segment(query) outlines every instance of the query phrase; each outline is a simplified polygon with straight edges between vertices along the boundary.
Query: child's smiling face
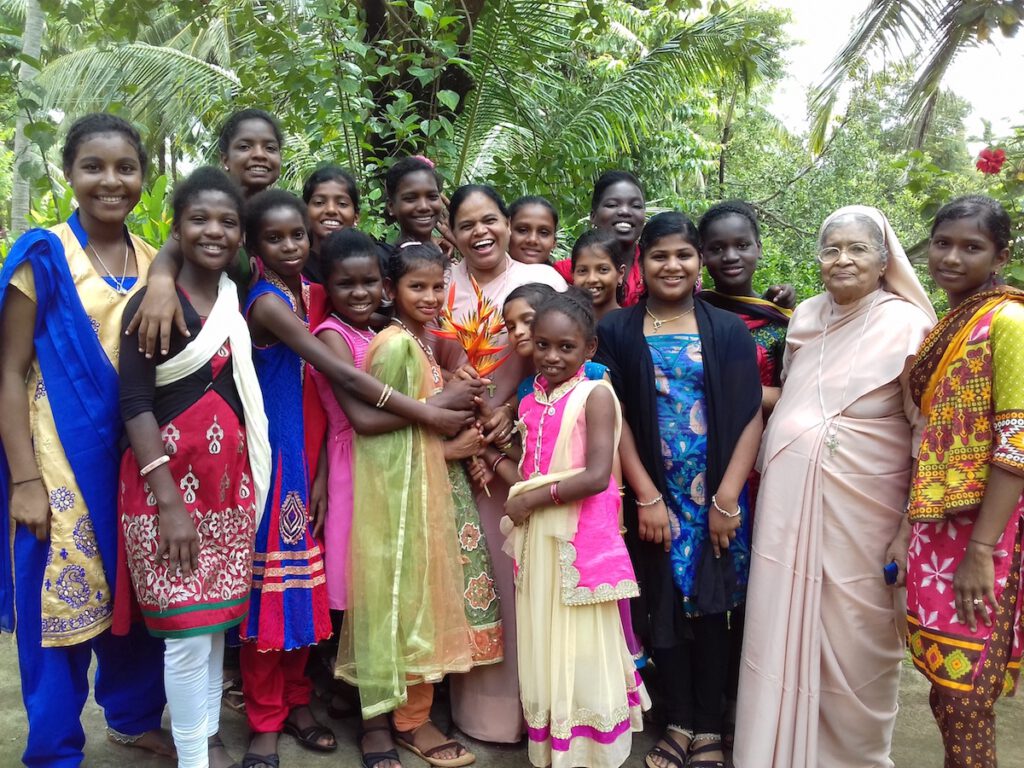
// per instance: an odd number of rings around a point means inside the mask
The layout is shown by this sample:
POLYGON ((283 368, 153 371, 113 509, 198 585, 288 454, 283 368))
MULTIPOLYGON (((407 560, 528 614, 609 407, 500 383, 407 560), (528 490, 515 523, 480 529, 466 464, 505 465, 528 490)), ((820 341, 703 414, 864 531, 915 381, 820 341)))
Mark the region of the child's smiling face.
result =
POLYGON ((419 242, 429 242, 442 210, 443 204, 435 175, 432 171, 424 169, 410 172, 404 175, 399 182, 394 196, 387 204, 388 213, 395 219, 403 235, 408 236, 419 242))
POLYGON ((333 311, 349 323, 361 327, 367 327, 371 317, 381 304, 383 292, 383 279, 381 273, 379 260, 373 255, 353 255, 345 259, 334 262, 325 280, 325 286, 333 311))

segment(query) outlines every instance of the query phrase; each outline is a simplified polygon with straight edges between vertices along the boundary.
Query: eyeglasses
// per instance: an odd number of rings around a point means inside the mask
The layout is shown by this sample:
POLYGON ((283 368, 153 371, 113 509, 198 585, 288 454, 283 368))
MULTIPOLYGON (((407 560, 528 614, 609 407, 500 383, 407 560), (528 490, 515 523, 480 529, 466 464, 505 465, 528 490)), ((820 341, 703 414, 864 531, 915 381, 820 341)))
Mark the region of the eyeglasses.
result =
POLYGON ((876 252, 874 247, 866 243, 859 242, 855 242, 841 248, 839 247, 829 247, 821 249, 817 255, 818 260, 824 264, 833 263, 839 259, 841 254, 845 252, 853 261, 863 261, 876 252))

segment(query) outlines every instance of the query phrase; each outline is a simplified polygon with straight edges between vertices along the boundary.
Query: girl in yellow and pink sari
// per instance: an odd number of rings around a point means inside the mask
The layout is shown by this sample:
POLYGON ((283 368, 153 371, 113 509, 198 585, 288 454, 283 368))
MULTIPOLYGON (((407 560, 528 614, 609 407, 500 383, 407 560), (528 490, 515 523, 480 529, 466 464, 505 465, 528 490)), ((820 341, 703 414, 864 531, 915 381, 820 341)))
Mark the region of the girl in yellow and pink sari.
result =
POLYGON ((1010 219, 999 203, 984 197, 965 197, 947 204, 937 213, 929 247, 929 269, 936 283, 947 292, 951 309, 924 341, 910 374, 911 393, 926 419, 906 520, 901 530, 903 547, 909 543, 907 576, 910 647, 915 665, 932 683, 930 703, 945 745, 945 768, 996 764, 994 703, 999 696, 1015 692, 1024 646, 1022 568, 1024 450, 1024 293, 1003 286, 998 276, 1009 259, 1010 219))
POLYGON ((490 453, 490 464, 512 486, 501 527, 509 536, 504 547, 515 561, 518 666, 522 703, 527 724, 530 762, 535 766, 619 768, 629 756, 633 731, 642 730, 642 709, 649 705, 623 633, 618 601, 640 593, 619 526, 620 499, 612 467, 622 426, 617 399, 606 380, 588 380, 584 364, 596 349, 595 319, 588 296, 572 289, 566 294, 555 294, 538 307, 533 323, 534 361, 538 371, 533 390, 519 405, 524 452, 518 470, 499 452, 490 453))

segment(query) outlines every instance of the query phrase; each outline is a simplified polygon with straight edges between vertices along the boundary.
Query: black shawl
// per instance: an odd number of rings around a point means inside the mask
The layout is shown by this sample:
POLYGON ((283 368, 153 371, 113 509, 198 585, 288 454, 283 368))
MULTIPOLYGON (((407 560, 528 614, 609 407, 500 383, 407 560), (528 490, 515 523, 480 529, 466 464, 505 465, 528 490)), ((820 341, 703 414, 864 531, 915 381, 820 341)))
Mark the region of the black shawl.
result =
MULTIPOLYGON (((761 407, 761 388, 755 344, 744 322, 733 313, 714 307, 698 297, 695 301, 695 316, 702 348, 705 396, 708 419, 706 486, 710 495, 718 488, 741 433, 761 407)), ((666 494, 657 411, 653 363, 643 332, 646 298, 640 304, 611 313, 601 320, 598 329, 599 345, 595 360, 607 366, 612 383, 623 405, 624 416, 634 436, 641 461, 661 494, 666 494)), ((627 540, 642 593, 633 603, 634 626, 650 647, 672 647, 688 636, 680 597, 673 582, 669 557, 661 545, 638 540, 636 501, 628 492, 624 505, 627 540)))

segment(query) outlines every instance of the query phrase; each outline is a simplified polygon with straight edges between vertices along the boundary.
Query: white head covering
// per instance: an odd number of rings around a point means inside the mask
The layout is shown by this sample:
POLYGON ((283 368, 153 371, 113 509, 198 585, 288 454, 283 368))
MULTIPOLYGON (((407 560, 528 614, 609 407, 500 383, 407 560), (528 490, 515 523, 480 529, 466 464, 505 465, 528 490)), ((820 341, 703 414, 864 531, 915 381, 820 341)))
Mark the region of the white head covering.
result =
POLYGON ((887 218, 879 209, 867 206, 853 205, 838 209, 825 219, 819 232, 819 240, 829 224, 838 218, 852 214, 864 216, 872 220, 879 228, 882 233, 888 256, 885 273, 882 280, 884 288, 920 308, 934 323, 937 319, 934 309, 916 274, 914 269, 887 218))

